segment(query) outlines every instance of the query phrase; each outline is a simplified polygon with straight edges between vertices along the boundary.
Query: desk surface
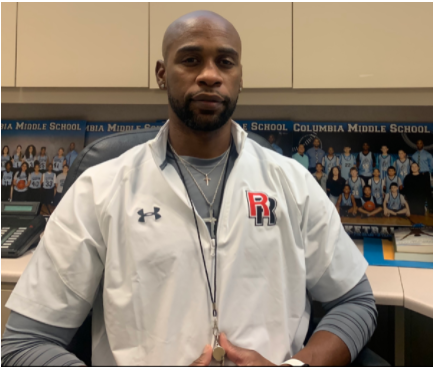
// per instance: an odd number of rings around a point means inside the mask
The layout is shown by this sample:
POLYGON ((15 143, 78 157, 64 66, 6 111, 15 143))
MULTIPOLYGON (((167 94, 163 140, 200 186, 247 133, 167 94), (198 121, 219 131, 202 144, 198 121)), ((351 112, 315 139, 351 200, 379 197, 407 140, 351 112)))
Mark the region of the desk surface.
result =
MULTIPOLYGON (((385 305, 404 306, 409 309, 417 312, 432 318, 433 316, 433 269, 420 269, 391 267, 369 266, 366 273, 371 285, 377 305, 385 305)), ((1 258, 1 279, 2 283, 16 283, 33 255, 34 250, 31 250, 19 258, 15 259, 1 258)), ((360 251, 363 252, 363 240, 354 240, 360 251)))

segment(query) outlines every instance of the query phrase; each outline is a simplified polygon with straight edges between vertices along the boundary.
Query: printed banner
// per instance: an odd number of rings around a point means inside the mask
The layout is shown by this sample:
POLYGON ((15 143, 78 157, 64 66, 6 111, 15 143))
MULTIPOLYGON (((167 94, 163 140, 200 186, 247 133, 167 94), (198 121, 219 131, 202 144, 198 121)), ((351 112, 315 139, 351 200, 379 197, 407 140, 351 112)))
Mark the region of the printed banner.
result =
POLYGON ((158 121, 156 122, 133 122, 135 123, 127 122, 94 122, 96 123, 89 122, 87 123, 85 135, 85 146, 103 137, 111 134, 134 130, 143 129, 149 129, 159 127, 159 128, 164 125, 165 121, 158 121))
POLYGON ((2 176, 2 201, 33 201, 42 202, 41 213, 51 213, 62 197, 63 187, 68 171, 78 154, 83 149, 86 121, 20 121, 2 120, 1 124, 2 134, 2 164, 1 168, 2 176))

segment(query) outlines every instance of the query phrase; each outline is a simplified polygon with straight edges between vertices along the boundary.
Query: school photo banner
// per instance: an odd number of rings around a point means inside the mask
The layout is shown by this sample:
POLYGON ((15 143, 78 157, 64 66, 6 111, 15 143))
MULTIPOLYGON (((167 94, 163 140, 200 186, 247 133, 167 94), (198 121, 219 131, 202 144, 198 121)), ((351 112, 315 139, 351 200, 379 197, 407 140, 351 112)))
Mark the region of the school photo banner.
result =
POLYGON ((303 162, 335 204, 340 214, 345 229, 352 237, 359 238, 367 237, 390 238, 395 227, 410 226, 421 223, 427 226, 432 226, 432 183, 433 123, 427 123, 345 123, 293 122, 293 133, 292 157, 303 162))
POLYGON ((63 187, 69 168, 73 163, 77 156, 84 147, 84 142, 86 122, 81 120, 67 121, 47 120, 41 121, 19 120, 1 120, 2 138, 2 201, 22 201, 41 202, 41 214, 50 214, 61 200, 63 193, 63 187))
POLYGON ((145 130, 155 128, 160 128, 164 125, 165 121, 158 121, 156 122, 88 122, 86 127, 85 138, 85 146, 105 136, 117 133, 135 130, 145 130))

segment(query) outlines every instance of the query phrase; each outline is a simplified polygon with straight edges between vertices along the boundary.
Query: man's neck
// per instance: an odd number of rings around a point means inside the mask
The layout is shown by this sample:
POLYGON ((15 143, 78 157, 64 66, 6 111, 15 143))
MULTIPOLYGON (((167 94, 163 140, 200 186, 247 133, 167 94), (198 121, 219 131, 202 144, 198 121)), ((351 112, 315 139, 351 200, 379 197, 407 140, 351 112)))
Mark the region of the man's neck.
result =
POLYGON ((229 147, 231 140, 231 120, 230 120, 218 130, 210 132, 197 131, 188 127, 177 118, 169 117, 169 139, 170 143, 178 155, 207 159, 215 158, 223 154, 229 147))

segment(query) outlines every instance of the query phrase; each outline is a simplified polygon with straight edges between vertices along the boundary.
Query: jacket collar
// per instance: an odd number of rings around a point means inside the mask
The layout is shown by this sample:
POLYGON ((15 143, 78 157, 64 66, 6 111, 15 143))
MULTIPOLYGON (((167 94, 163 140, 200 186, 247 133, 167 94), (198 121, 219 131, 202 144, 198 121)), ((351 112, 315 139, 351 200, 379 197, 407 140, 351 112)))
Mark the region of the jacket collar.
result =
MULTIPOLYGON (((161 128, 159 132, 155 138, 150 141, 149 145, 151 148, 156 163, 163 171, 167 163, 166 160, 167 143, 168 139, 169 125, 169 120, 168 119, 164 125, 161 128)), ((246 140, 247 134, 235 121, 231 120, 231 132, 238 155, 240 154, 246 140)))

